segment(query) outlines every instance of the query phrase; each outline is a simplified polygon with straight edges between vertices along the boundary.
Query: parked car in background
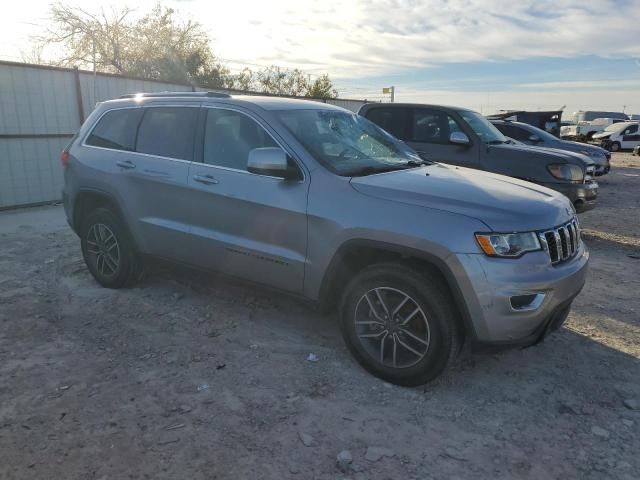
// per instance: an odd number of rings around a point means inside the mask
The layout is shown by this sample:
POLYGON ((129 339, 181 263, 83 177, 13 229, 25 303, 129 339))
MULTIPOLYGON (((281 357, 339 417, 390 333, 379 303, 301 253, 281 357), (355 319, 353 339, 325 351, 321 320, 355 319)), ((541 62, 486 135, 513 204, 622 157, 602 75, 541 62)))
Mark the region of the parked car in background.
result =
POLYGON ((586 142, 591 140, 595 134, 601 132, 613 124, 624 122, 628 119, 624 118, 598 118, 592 121, 582 121, 575 125, 561 127, 560 132, 560 137, 564 139, 586 142))
POLYGON ((104 102, 94 110, 61 156, 65 181, 63 196, 67 221, 80 238, 83 257, 91 274, 104 287, 119 288, 134 280, 142 257, 157 256, 257 282, 339 310, 343 338, 356 359, 368 370, 389 382, 415 386, 437 377, 456 356, 464 340, 478 348, 533 345, 562 324, 585 281, 589 255, 581 239, 577 218, 569 200, 553 190, 492 173, 421 161, 414 151, 364 118, 342 108, 311 101, 195 92, 157 94, 104 102))
POLYGON ((561 192, 569 198, 580 213, 597 205, 598 185, 592 178, 595 172, 595 165, 588 157, 558 150, 546 149, 510 143, 498 129, 479 113, 464 108, 435 105, 407 104, 370 104, 362 105, 358 112, 413 148, 425 159, 489 171, 537 183, 561 192))
POLYGON ((626 122, 618 123, 609 127, 602 132, 593 136, 594 140, 601 142, 602 147, 614 152, 624 149, 632 149, 639 145, 640 145, 640 125, 638 121, 630 121, 626 122))
POLYGON ((528 145, 540 147, 553 148, 578 153, 588 156, 596 166, 595 175, 599 176, 608 173, 610 169, 610 152, 603 148, 596 146, 578 142, 574 142, 563 140, 541 129, 526 123, 503 120, 491 120, 491 123, 506 136, 520 141, 528 145))

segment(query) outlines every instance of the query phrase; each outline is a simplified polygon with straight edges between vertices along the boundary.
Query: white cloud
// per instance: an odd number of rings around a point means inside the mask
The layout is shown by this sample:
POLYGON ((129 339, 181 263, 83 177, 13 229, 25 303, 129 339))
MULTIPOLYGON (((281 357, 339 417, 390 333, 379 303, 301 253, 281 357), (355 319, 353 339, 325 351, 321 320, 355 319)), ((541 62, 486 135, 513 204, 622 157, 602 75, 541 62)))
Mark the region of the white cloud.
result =
MULTIPOLYGON (((311 73, 329 72, 339 85, 371 85, 366 76, 409 74, 415 69, 447 63, 484 62, 547 57, 570 58, 585 55, 619 58, 640 58, 640 44, 637 40, 640 21, 640 0, 324 0, 315 2, 302 0, 240 1, 216 0, 164 0, 162 4, 174 7, 185 16, 201 22, 212 36, 214 52, 232 67, 240 69, 245 64, 264 65, 277 64, 283 67, 300 68, 311 73)), ((473 90, 473 81, 477 80, 477 91, 426 90, 416 85, 399 85, 397 99, 402 100, 437 101, 491 109, 493 105, 517 109, 526 101, 528 108, 555 108, 565 103, 598 107, 594 103, 623 104, 636 84, 628 80, 616 80, 613 74, 610 82, 593 81, 587 78, 579 78, 572 82, 529 83, 524 77, 520 85, 511 86, 501 93, 486 93, 479 78, 469 77, 469 88, 473 90), (607 87, 616 89, 605 97, 593 96, 593 90, 604 91, 607 87)), ((27 50, 29 34, 39 33, 45 24, 50 0, 25 0, 5 3, 0 19, 0 58, 20 59, 20 50, 27 50)), ((103 0, 101 7, 132 5, 140 12, 148 11, 158 0, 103 0)), ((361 97, 368 93, 363 90, 346 90, 348 96, 361 97)), ((96 8, 87 0, 69 0, 88 9, 96 8)))
MULTIPOLYGON (((640 57, 637 28, 640 23, 640 6, 637 0, 600 0, 593 2, 581 0, 325 0, 316 2, 295 0, 250 1, 192 0, 182 1, 168 0, 163 3, 204 24, 214 39, 214 48, 220 57, 241 62, 299 67, 311 71, 327 71, 337 78, 355 78, 375 74, 384 74, 442 63, 520 59, 535 57, 570 57, 589 54, 611 57, 640 57)), ((37 30, 31 23, 45 24, 49 0, 29 0, 4 4, 0 28, 0 54, 20 56, 19 48, 25 46, 25 33, 37 30)), ((148 10, 157 0, 107 0, 100 3, 102 7, 133 5, 141 11, 148 10)), ((88 9, 96 8, 88 1, 71 1, 88 9)))

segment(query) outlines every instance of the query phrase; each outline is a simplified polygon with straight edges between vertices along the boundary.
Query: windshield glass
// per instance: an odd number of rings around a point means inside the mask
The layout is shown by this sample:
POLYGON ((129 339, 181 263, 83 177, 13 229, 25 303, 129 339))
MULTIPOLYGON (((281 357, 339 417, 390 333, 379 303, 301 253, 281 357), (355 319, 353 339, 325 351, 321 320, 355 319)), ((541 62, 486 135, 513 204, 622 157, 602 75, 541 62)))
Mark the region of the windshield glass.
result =
POLYGON ((614 132, 620 130, 622 130, 631 124, 626 123, 622 123, 618 122, 620 123, 615 123, 606 127, 603 131, 610 132, 614 132))
POLYGON ((276 112, 279 118, 300 143, 320 162, 336 174, 346 176, 364 175, 397 169, 414 167, 424 163, 413 150, 363 117, 348 112, 328 110, 312 109, 308 110, 288 110, 276 112))
POLYGON ((476 112, 468 111, 459 111, 460 114, 463 118, 480 138, 483 142, 492 144, 505 143, 507 139, 499 130, 484 117, 476 112))

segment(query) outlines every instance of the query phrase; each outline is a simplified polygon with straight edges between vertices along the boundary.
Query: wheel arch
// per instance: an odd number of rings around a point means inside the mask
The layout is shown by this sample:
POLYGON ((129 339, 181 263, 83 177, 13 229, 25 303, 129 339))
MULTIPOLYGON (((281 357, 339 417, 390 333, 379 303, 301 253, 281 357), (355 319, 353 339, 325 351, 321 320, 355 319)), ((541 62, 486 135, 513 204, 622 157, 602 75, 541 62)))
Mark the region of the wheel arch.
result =
POLYGON ((475 331, 467 305, 454 274, 444 260, 432 253, 410 247, 375 240, 361 239, 353 239, 345 242, 336 251, 323 277, 320 287, 318 300, 325 311, 332 310, 337 304, 340 294, 350 279, 359 271, 369 265, 381 262, 393 262, 402 263, 414 268, 418 266, 419 270, 426 269, 439 278, 450 293, 453 305, 457 312, 461 327, 468 338, 476 338, 475 331))

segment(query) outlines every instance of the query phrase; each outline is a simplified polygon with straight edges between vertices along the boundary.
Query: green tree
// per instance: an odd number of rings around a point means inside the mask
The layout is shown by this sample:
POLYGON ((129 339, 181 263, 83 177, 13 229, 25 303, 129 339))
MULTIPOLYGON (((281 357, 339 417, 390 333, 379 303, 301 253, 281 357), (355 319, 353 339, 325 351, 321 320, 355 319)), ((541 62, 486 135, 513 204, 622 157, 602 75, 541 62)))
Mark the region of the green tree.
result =
POLYGON ((42 36, 37 38, 37 55, 41 58, 42 46, 55 45, 63 47, 57 63, 64 66, 95 67, 97 71, 106 72, 177 83, 189 83, 207 88, 228 88, 274 94, 294 96, 310 96, 324 98, 336 98, 337 93, 328 75, 324 75, 311 82, 305 73, 299 69, 283 70, 274 65, 256 71, 246 68, 237 74, 232 74, 212 53, 209 36, 200 23, 192 21, 180 22, 177 17, 175 10, 157 5, 142 17, 133 18, 133 11, 128 7, 108 12, 95 13, 60 3, 56 3, 51 6, 52 27, 42 36))
POLYGON ((203 86, 217 88, 226 86, 226 79, 229 75, 228 70, 216 60, 211 50, 209 37, 200 24, 192 21, 179 22, 174 10, 157 5, 148 13, 137 20, 132 18, 132 10, 126 7, 118 11, 96 14, 56 2, 51 8, 51 18, 53 26, 46 34, 38 39, 39 43, 48 45, 55 44, 63 46, 63 52, 58 62, 62 65, 80 66, 85 68, 95 66, 98 71, 122 74, 157 80, 198 83, 203 86))
POLYGON ((338 97, 338 93, 328 75, 329 74, 324 74, 314 80, 309 86, 306 92, 306 96, 312 97, 319 98, 329 99, 338 97))

